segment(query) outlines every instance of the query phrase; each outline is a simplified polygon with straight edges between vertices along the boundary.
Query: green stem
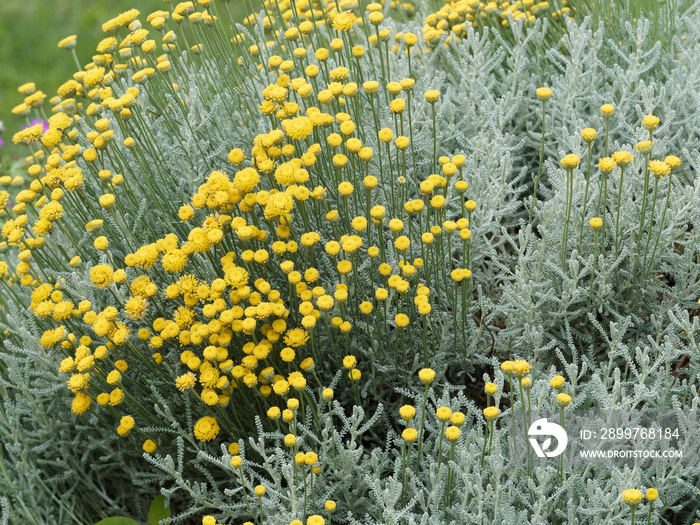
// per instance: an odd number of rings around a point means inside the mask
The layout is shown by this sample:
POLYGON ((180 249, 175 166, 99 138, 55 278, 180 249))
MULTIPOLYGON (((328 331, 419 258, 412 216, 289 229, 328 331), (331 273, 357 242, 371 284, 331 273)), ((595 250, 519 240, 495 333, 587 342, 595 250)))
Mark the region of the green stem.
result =
POLYGON ((616 259, 619 253, 620 239, 619 227, 620 221, 621 198, 624 176, 624 166, 621 166, 621 171, 619 187, 618 194, 618 198, 616 216, 616 224, 615 247, 615 253, 616 259))
POLYGON ((649 269, 651 270, 655 256, 659 241, 660 237, 665 221, 666 212, 668 208, 669 204, 671 190, 672 176, 672 172, 669 176, 668 190, 667 194, 667 198, 663 213, 661 222, 658 230, 657 235, 649 264, 649 269))
POLYGON ((510 374, 508 375, 510 387, 510 400, 512 423, 512 436, 513 444, 514 456, 517 456, 517 448, 515 430, 515 422, 514 407, 513 390, 512 375, 510 374))
POLYGON ((594 232, 594 259, 593 266, 591 274, 591 279, 589 291, 588 305, 587 310, 590 311, 594 279, 595 275, 595 271, 597 260, 597 229, 594 232))
POLYGON ((644 183, 643 195, 639 231, 637 237, 637 243, 641 242, 642 233, 645 225, 646 204, 648 192, 649 182, 649 158, 650 154, 645 154, 644 183))
POLYGON ((583 203, 583 209, 581 219, 581 223, 579 239, 579 253, 581 250, 581 245, 583 237, 583 231, 585 222, 585 218, 587 209, 587 204, 591 171, 592 142, 588 142, 588 162, 586 184, 585 193, 583 203))
POLYGON ((544 153, 545 143, 545 102, 543 99, 542 104, 542 137, 539 161, 539 166, 537 175, 536 175, 533 193, 533 197, 529 215, 529 222, 532 223, 532 217, 537 200, 537 194, 539 182, 541 176, 542 170, 542 165, 544 153))
POLYGON ((429 385, 425 385, 425 390, 424 399, 422 407, 422 411, 420 431, 419 439, 418 452, 418 463, 420 463, 423 438, 424 427, 425 417, 425 409, 426 409, 428 393, 429 389, 429 385))
POLYGON ((655 186, 651 212, 648 231, 647 238, 647 242, 645 246, 645 251, 643 263, 642 274, 644 280, 646 273, 646 264, 649 246, 651 238, 651 234, 655 212, 655 208, 658 192, 658 186, 659 178, 655 176, 655 186))

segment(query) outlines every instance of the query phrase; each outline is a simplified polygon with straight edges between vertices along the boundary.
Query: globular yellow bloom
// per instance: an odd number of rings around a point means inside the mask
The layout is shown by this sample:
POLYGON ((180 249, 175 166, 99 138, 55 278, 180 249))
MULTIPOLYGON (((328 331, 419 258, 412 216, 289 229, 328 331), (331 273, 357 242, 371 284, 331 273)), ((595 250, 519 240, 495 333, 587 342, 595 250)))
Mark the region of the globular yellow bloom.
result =
POLYGON ((410 443, 414 442, 417 438, 418 437, 418 433, 416 429, 410 428, 405 428, 402 433, 402 437, 406 442, 410 443))
POLYGON ((649 161, 649 168, 653 175, 659 179, 671 172, 670 166, 666 162, 655 160, 649 161))
POLYGON ((113 283, 114 277, 114 273, 112 268, 107 265, 102 264, 92 267, 90 273, 90 278, 92 282, 96 287, 101 288, 107 288, 113 283))
POLYGON ((313 132, 313 121, 308 117, 303 116, 292 119, 283 120, 282 125, 285 131, 290 138, 296 140, 303 140, 313 132))
POLYGON ((337 13, 333 18, 332 21, 333 28, 339 31, 349 31, 357 21, 357 20, 354 14, 351 10, 346 11, 337 13))
POLYGON ((630 163, 634 158, 631 153, 623 150, 612 153, 612 160, 619 166, 623 167, 630 163))
POLYGON ((647 115, 643 118, 642 122, 645 128, 649 131, 654 131, 657 127, 660 121, 659 117, 652 115, 647 115))
POLYGON ((445 435, 449 441, 455 441, 460 437, 461 433, 460 429, 456 426, 449 426, 445 431, 445 435))
POLYGON ((602 173, 606 174, 610 174, 617 166, 617 165, 613 158, 606 157, 600 158, 598 163, 598 167, 602 173))
POLYGON ((416 411, 414 406, 409 405, 403 405, 399 410, 400 416, 401 414, 402 419, 407 422, 411 420, 415 415, 416 411))
POLYGON ((637 489, 628 489, 622 492, 622 498, 628 505, 632 506, 636 506, 642 501, 643 495, 641 491, 637 489))
POLYGON ((484 416, 487 420, 492 420, 496 418, 497 418, 500 413, 499 409, 495 407, 488 407, 483 410, 484 416))
POLYGON ((429 90, 424 93, 425 98, 429 103, 434 104, 438 100, 440 96, 440 92, 436 90, 429 90))
POLYGON ((557 403, 561 406, 563 407, 568 405, 572 400, 572 398, 568 395, 564 393, 559 393, 557 396, 557 403))
POLYGON ((552 92, 550 88, 545 87, 541 87, 536 90, 536 94, 539 100, 544 102, 548 101, 551 97, 552 96, 552 92))
POLYGON ((593 217, 595 218, 590 219, 589 223, 592 228, 597 230, 598 229, 603 226, 603 221, 602 219, 598 217, 593 217))
POLYGON ((560 161, 562 166, 567 169, 574 169, 579 165, 580 159, 577 155, 573 154, 568 154, 560 161))
POLYGON ((439 420, 444 422, 445 421, 449 420, 452 414, 451 408, 447 407, 442 406, 444 407, 439 407, 436 411, 436 415, 439 420))
POLYGON ((532 367, 527 361, 521 360, 512 361, 511 370, 514 375, 518 377, 522 377, 529 373, 532 367))
POLYGON ((565 381, 564 377, 560 375, 556 375, 558 376, 554 376, 550 381, 550 384, 553 388, 558 389, 562 387, 565 381))
POLYGON ((424 368, 419 371, 419 378, 424 385, 429 385, 435 378, 435 371, 429 368, 424 368))
POLYGON ((216 420, 210 416, 206 416, 199 419, 194 426, 194 436, 200 441, 210 441, 216 438, 219 434, 220 428, 216 420))
POLYGON ((680 167, 682 163, 680 158, 679 157, 670 155, 672 156, 667 156, 664 160, 665 163, 670 167, 671 171, 672 171, 680 167))
POLYGON ((75 48, 77 39, 77 35, 71 35, 69 36, 64 38, 58 42, 58 47, 61 48, 70 50, 71 49, 75 48))
POLYGON ((635 147, 636 150, 641 152, 642 153, 650 153, 653 145, 653 142, 650 140, 644 140, 646 141, 641 141, 636 144, 635 147))
POLYGON ((611 104, 605 104, 601 106, 600 110, 603 117, 608 118, 613 114, 614 110, 614 106, 611 104))
POLYGON ((409 317, 405 314, 400 313, 395 316, 395 321, 398 327, 407 327, 410 321, 409 317))
POLYGON ((89 395, 82 392, 78 392, 74 398, 71 405, 71 409, 75 415, 81 415, 89 409, 91 405, 92 401, 89 395))

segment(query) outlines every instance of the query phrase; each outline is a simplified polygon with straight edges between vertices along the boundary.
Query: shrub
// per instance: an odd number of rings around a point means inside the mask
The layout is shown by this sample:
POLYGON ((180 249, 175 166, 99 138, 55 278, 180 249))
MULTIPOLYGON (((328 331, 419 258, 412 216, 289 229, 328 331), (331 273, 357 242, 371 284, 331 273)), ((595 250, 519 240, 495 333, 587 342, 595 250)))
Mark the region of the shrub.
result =
MULTIPOLYGON (((160 489, 176 511, 169 522, 218 521, 386 523, 518 522, 621 522, 638 510, 637 487, 658 489, 661 498, 649 515, 686 521, 696 516, 697 468, 678 465, 673 469, 568 468, 529 464, 513 468, 508 422, 540 410, 594 409, 685 411, 698 408, 697 319, 693 314, 698 274, 698 155, 688 145, 697 140, 697 71, 693 59, 699 47, 698 17, 690 11, 676 21, 688 34, 662 70, 655 68, 664 50, 648 40, 649 21, 626 25, 630 41, 609 42, 603 26, 593 32, 589 21, 566 23, 565 46, 540 51, 547 41, 547 25, 537 20, 530 29, 511 17, 509 38, 488 29, 431 47, 404 22, 406 6, 363 5, 339 12, 334 2, 311 9, 280 1, 242 24, 231 16, 226 2, 184 2, 139 21, 136 9, 108 21, 93 62, 59 88, 46 129, 31 126, 13 137, 32 149, 31 186, 17 194, 3 226, 2 299, 5 436, 18 424, 55 437, 63 459, 39 463, 33 437, 5 449, 25 452, 32 467, 55 475, 40 490, 28 481, 7 492, 5 510, 29 519, 29 502, 47 514, 53 506, 94 519, 117 510, 137 514, 145 504, 130 497, 160 489), (129 489, 103 485, 116 472, 131 479, 129 489), (77 487, 89 493, 95 508, 78 507, 77 487), (83 471, 75 467, 78 452, 95 463, 83 471), (47 411, 34 406, 50 398, 47 411)), ((43 113, 45 93, 28 89, 23 111, 43 113)))

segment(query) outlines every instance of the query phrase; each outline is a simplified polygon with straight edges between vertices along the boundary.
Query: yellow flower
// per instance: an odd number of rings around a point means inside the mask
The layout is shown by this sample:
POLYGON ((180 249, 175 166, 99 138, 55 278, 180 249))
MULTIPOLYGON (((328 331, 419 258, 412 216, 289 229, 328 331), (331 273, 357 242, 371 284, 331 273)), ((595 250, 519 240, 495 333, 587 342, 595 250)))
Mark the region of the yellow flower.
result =
POLYGON ((577 155, 573 154, 568 154, 560 161, 562 166, 567 169, 574 169, 579 165, 580 159, 577 155))
POLYGON ((612 160, 619 166, 623 167, 630 163, 634 158, 632 154, 624 150, 616 152, 612 154, 612 160))
POLYGON ((220 428, 216 420, 210 416, 205 416, 198 420, 194 427, 194 436, 200 441, 210 441, 216 438, 219 434, 220 428))
POLYGON ((348 369, 352 369, 356 367, 357 361, 356 357, 353 355, 348 355, 344 357, 343 362, 343 366, 348 369))
POLYGON ((505 360, 500 366, 501 370, 507 375, 511 375, 513 370, 513 362, 509 360, 505 360))
POLYGON ((191 372, 187 372, 186 374, 179 376, 175 379, 175 386, 180 392, 184 392, 193 388, 197 383, 197 377, 191 372))
POLYGON ((670 167, 671 171, 673 171, 679 167, 681 166, 681 159, 675 156, 667 156, 664 160, 665 163, 670 167))
POLYGON ((115 196, 112 194, 103 194, 99 199, 99 203, 102 207, 106 209, 110 209, 114 206, 115 200, 115 196))
POLYGON ((156 450, 157 446, 155 442, 150 439, 147 439, 143 444, 143 450, 148 453, 152 453, 156 450))
POLYGON ((418 437, 418 433, 416 429, 410 428, 405 428, 402 433, 402 437, 405 441, 409 443, 413 443, 417 438, 418 437))
POLYGON ((92 282, 96 287, 101 288, 108 288, 113 282, 114 273, 111 267, 107 265, 102 264, 92 267, 90 273, 90 278, 92 282))
POLYGON ((456 426, 449 426, 445 431, 445 435, 449 441, 455 441, 460 437, 461 433, 460 429, 456 426))
POLYGON ((71 407, 72 412, 77 415, 80 415, 89 410, 92 400, 86 393, 78 392, 72 402, 71 407))
POLYGON ((76 35, 71 35, 69 36, 64 38, 58 42, 58 47, 61 48, 69 50, 74 49, 76 45, 77 37, 76 35))
POLYGON ((616 163, 613 159, 608 157, 599 158, 598 167, 603 174, 609 174, 617 167, 616 163))
POLYGON ((337 13, 333 18, 332 22, 333 28, 339 31, 349 31, 353 26, 357 20, 354 14, 350 9, 348 11, 337 13))
POLYGON ((641 491, 637 489, 628 489, 622 492, 622 496, 623 500, 630 506, 636 506, 642 501, 643 495, 641 491))
POLYGON ((613 114, 614 110, 614 106, 611 104, 605 104, 601 106, 600 110, 603 117, 608 118, 613 114))
POLYGON ((411 420, 415 415, 416 411, 414 406, 409 405, 403 405, 399 410, 400 416, 401 414, 402 419, 407 422, 411 420))
POLYGON ((671 172, 671 168, 665 162, 656 160, 649 161, 649 168, 653 175, 658 178, 662 178, 663 176, 668 174, 671 172))
POLYGON ((313 121, 308 117, 303 116, 292 119, 289 119, 282 121, 282 126, 289 137, 294 140, 303 140, 313 132, 313 121))
POLYGON ((652 148, 653 144, 653 142, 649 140, 644 140, 646 141, 641 141, 636 144, 635 147, 636 150, 639 151, 644 154, 650 152, 652 148))
POLYGON ((446 421, 451 418, 452 413, 451 409, 443 406, 444 407, 439 407, 436 412, 436 415, 438 419, 442 422, 446 421))
POLYGON ((429 385, 435 378, 435 371, 429 368, 424 368, 419 371, 419 378, 424 385, 429 385))
POLYGON ((558 376, 554 376, 550 381, 550 384, 553 388, 558 389, 562 387, 565 381, 564 377, 560 375, 556 375, 558 376))
POLYGON ((568 405, 572 400, 572 398, 568 395, 564 393, 559 393, 557 396, 557 403, 562 407, 564 407, 568 405))
POLYGON ((424 96, 427 101, 432 104, 436 103, 440 96, 440 92, 436 90, 429 90, 424 93, 424 96))
POLYGON ((527 361, 521 360, 517 360, 512 363, 511 368, 512 372, 515 376, 522 377, 530 372, 532 367, 527 361))
POLYGON ((485 384, 485 392, 490 395, 494 395, 497 391, 497 385, 491 382, 485 384))
POLYGON ((409 322, 409 318, 407 315, 400 313, 395 316, 395 321, 398 327, 404 327, 408 326, 409 322))
POLYGON ((660 121, 659 117, 652 115, 647 115, 643 118, 642 122, 645 128, 649 131, 654 131, 657 127, 660 121))
POLYGON ((483 410, 484 416, 487 420, 492 420, 498 417, 499 413, 500 415, 500 411, 498 408, 491 406, 493 407, 488 407, 483 410))
POLYGON ((590 144, 595 138, 597 134, 596 130, 592 128, 586 128, 581 131, 581 135, 583 139, 585 142, 590 144))
POLYGON ((461 412, 454 412, 450 418, 451 423, 456 426, 459 427, 464 424, 465 418, 465 414, 461 412))
POLYGON ((286 332, 284 339, 285 344, 291 347, 295 348, 303 345, 309 340, 309 336, 307 332, 303 329, 299 328, 294 328, 286 332))
POLYGON ((406 45, 406 46, 410 47, 414 46, 417 42, 418 40, 417 36, 413 33, 408 32, 403 35, 403 40, 406 45))
POLYGON ((539 100, 544 102, 549 100, 552 94, 552 90, 546 87, 541 87, 536 90, 536 94, 539 100))
POLYGON ((589 223, 592 228, 597 230, 598 229, 603 226, 603 221, 602 219, 598 217, 593 217, 595 218, 590 219, 589 223))
POLYGON ((656 488, 649 488, 646 495, 646 499, 650 501, 654 501, 658 498, 659 494, 656 488))

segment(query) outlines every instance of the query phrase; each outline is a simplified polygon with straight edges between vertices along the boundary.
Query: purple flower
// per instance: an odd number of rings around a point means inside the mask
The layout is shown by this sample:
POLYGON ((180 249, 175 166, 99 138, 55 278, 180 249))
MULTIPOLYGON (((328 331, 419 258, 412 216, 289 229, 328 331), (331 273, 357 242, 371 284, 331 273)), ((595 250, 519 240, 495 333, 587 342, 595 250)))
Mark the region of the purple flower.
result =
POLYGON ((43 119, 40 119, 36 118, 31 121, 29 126, 24 126, 23 129, 27 129, 29 127, 34 126, 38 124, 42 125, 43 132, 45 132, 49 130, 49 126, 47 121, 43 119))
POLYGON ((4 140, 2 139, 0 139, 0 146, 1 148, 4 143, 4 140))

